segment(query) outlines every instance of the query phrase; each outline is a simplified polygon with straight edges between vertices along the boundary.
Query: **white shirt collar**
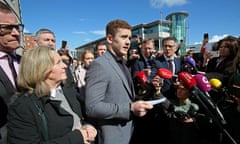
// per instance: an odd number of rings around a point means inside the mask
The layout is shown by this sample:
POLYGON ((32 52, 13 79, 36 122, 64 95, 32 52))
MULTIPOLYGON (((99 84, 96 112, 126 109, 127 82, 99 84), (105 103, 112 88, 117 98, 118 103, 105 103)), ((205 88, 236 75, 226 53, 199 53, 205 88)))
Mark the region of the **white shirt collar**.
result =
POLYGON ((50 92, 50 96, 51 98, 55 98, 56 96, 56 90, 61 90, 61 86, 60 86, 55 89, 51 89, 50 92))

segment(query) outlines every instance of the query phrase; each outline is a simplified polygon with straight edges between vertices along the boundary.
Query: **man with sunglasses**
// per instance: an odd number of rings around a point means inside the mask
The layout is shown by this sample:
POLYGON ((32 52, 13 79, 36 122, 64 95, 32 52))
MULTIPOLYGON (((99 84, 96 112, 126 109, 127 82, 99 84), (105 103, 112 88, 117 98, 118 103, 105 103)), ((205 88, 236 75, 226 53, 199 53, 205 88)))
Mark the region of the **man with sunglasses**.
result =
POLYGON ((13 96, 16 91, 17 91, 16 84, 16 78, 17 74, 18 64, 20 58, 21 57, 16 55, 16 51, 20 46, 20 34, 23 28, 23 25, 19 24, 18 24, 15 13, 11 9, 1 2, 0 3, 0 142, 1 144, 5 144, 6 142, 6 126, 7 120, 6 116, 7 116, 8 107, 12 102, 14 100, 13 96), (12 63, 11 68, 9 63, 9 59, 11 59, 12 63), (14 70, 15 67, 15 72, 14 70))

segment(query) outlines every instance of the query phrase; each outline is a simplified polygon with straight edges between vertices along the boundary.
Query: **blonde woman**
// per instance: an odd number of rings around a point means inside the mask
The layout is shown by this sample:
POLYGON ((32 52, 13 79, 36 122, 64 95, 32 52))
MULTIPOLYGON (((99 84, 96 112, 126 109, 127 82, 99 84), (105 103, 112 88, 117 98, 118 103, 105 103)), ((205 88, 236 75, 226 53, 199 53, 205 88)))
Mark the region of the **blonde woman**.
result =
POLYGON ((83 119, 81 111, 80 103, 77 101, 75 93, 72 87, 65 87, 62 82, 67 78, 66 73, 66 66, 57 52, 47 47, 42 46, 27 50, 23 56, 20 65, 18 84, 21 92, 15 102, 10 107, 8 115, 8 143, 11 144, 44 143, 67 144, 88 144, 93 141, 97 133, 95 128, 91 125, 83 123, 83 119))

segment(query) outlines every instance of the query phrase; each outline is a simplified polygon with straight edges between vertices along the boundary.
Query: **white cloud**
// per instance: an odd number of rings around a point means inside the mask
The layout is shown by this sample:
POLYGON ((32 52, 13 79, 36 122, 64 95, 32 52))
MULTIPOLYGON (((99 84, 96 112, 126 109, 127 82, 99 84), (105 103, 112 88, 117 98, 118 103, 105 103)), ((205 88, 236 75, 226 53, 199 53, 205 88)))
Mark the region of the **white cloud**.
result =
POLYGON ((94 30, 96 31, 91 31, 91 33, 98 35, 104 36, 105 34, 105 30, 94 30))
POLYGON ((229 35, 230 34, 225 34, 221 35, 215 35, 208 41, 211 42, 216 42, 220 40, 229 35))
MULTIPOLYGON (((209 39, 209 43, 213 43, 218 41, 229 35, 230 34, 225 34, 221 35, 214 35, 209 39)), ((194 44, 202 44, 202 40, 201 42, 194 42, 194 44)))
POLYGON ((150 2, 151 6, 155 8, 159 8, 165 6, 165 5, 169 7, 183 5, 187 3, 187 0, 150 0, 150 2))
POLYGON ((85 32, 81 31, 78 31, 74 32, 71 33, 75 34, 88 34, 85 32))
POLYGON ((83 42, 89 42, 94 41, 92 39, 88 38, 84 39, 83 38, 83 42))

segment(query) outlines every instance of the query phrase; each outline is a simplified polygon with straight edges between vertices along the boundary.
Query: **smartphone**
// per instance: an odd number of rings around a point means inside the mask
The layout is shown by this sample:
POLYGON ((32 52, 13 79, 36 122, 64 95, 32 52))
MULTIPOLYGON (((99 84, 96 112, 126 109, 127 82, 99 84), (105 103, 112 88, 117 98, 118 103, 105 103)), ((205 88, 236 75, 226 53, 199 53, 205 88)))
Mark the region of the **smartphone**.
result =
POLYGON ((208 33, 204 33, 203 37, 204 41, 205 39, 209 39, 209 37, 208 33))
POLYGON ((62 44, 61 48, 66 48, 67 42, 68 41, 62 40, 62 44))

